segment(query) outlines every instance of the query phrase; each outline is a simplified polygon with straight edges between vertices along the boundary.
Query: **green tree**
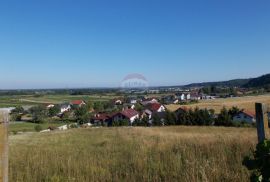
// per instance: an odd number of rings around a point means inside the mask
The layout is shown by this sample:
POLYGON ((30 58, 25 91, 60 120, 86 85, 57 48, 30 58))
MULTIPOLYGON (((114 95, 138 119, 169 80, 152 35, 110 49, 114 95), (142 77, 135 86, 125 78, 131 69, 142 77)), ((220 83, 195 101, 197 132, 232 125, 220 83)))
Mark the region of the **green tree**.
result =
POLYGON ((176 116, 173 112, 167 111, 166 110, 165 117, 165 123, 164 124, 169 126, 170 125, 175 125, 176 123, 176 119, 177 121, 176 116))
POLYGON ((74 114, 75 114, 76 119, 77 123, 82 124, 87 123, 89 120, 89 114, 87 106, 83 106, 81 107, 76 109, 74 114))
POLYGON ((139 112, 142 112, 144 108, 143 107, 140 103, 136 103, 135 106, 135 110, 139 112))
POLYGON ((149 126, 149 118, 146 116, 145 116, 140 120, 141 119, 137 119, 131 124, 134 126, 149 126))
POLYGON ((11 111, 11 114, 15 113, 18 114, 23 114, 25 112, 23 107, 21 106, 17 106, 16 108, 11 111))
POLYGON ((160 118, 158 114, 157 115, 156 113, 152 115, 152 125, 155 126, 163 126, 164 125, 164 121, 163 123, 162 118, 160 118))
POLYGON ((49 109, 48 113, 50 117, 54 117, 55 116, 61 112, 61 110, 59 106, 55 106, 50 108, 49 109))
POLYGON ((224 107, 221 111, 219 115, 218 116, 218 117, 215 122, 215 125, 218 126, 232 126, 232 120, 230 115, 227 109, 224 107))
POLYGON ((30 113, 32 114, 32 121, 35 123, 40 123, 44 122, 48 115, 48 114, 47 110, 45 106, 35 106, 30 109, 30 113))
POLYGON ((11 111, 11 120, 14 121, 21 121, 22 117, 22 116, 25 112, 22 106, 17 106, 16 108, 11 111))
POLYGON ((228 112, 231 117, 231 119, 237 114, 241 111, 239 108, 234 106, 233 108, 232 106, 231 110, 230 108, 228 112))
POLYGON ((95 102, 93 107, 95 111, 102 112, 104 111, 104 106, 102 102, 95 102))

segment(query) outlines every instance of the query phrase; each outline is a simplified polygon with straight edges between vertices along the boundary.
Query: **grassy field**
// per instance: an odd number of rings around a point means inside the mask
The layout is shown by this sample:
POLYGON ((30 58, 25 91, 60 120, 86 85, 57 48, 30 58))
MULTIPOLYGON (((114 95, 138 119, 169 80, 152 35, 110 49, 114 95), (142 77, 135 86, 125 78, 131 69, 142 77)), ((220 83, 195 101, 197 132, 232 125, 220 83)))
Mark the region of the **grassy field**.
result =
POLYGON ((248 171, 241 164, 243 157, 250 152, 250 149, 254 147, 256 142, 256 130, 253 128, 232 128, 200 127, 164 127, 162 128, 107 128, 75 129, 64 132, 40 133, 34 133, 10 136, 10 181, 76 181, 80 182, 85 181, 164 181, 186 181, 190 182, 197 181, 248 181, 248 171))
POLYGON ((10 123, 9 126, 9 133, 26 132, 34 132, 35 130, 35 126, 39 125, 43 128, 41 129, 47 129, 49 127, 58 127, 64 125, 64 123, 58 123, 60 122, 52 123, 46 123, 38 124, 27 122, 18 122, 14 123, 10 123))
POLYGON ((115 97, 112 95, 103 95, 105 96, 99 95, 81 95, 77 96, 67 95, 48 95, 37 97, 29 95, 25 96, 0 96, 0 108, 7 107, 14 107, 20 105, 28 105, 45 104, 50 103, 57 104, 65 102, 69 102, 73 100, 84 100, 89 101, 87 100, 96 101, 108 101, 115 97))
MULTIPOLYGON (((213 109, 217 112, 215 113, 219 113, 221 109, 225 106, 225 107, 230 108, 234 106, 236 106, 242 109, 244 109, 255 112, 255 104, 256 102, 260 102, 268 104, 270 104, 270 95, 260 95, 258 96, 252 96, 233 98, 220 99, 208 100, 203 100, 198 102, 200 103, 189 105, 185 105, 185 107, 192 108, 198 107, 202 109, 206 108, 209 109, 213 109)), ((166 106, 169 110, 173 111, 180 107, 180 105, 168 105, 166 106)))

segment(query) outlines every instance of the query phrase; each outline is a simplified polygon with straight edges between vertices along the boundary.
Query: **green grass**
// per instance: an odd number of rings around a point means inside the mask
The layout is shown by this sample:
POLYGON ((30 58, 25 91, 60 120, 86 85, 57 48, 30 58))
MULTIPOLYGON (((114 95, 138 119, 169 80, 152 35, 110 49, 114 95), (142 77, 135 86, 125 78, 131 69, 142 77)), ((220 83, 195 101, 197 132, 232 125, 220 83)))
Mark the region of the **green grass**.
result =
POLYGON ((65 102, 69 102, 73 100, 84 100, 89 101, 89 100, 94 102, 95 101, 108 101, 114 98, 114 96, 112 95, 103 95, 105 96, 97 95, 81 95, 77 96, 67 95, 48 95, 37 97, 29 95, 25 96, 0 96, 0 108, 7 107, 14 107, 24 105, 34 105, 41 104, 52 103, 57 104, 65 102))
POLYGON ((219 181, 249 181, 249 174, 246 168, 242 166, 242 160, 256 144, 256 129, 250 128, 182 127, 166 127, 160 128, 105 128, 75 129, 64 132, 38 133, 33 133, 21 135, 14 135, 10 136, 10 181, 103 181, 181 181, 185 182, 206 181, 212 182, 219 181))
POLYGON ((34 132, 35 130, 35 126, 39 125, 43 128, 41 129, 47 129, 49 127, 58 127, 64 125, 64 123, 58 123, 60 122, 52 123, 46 123, 38 124, 27 122, 20 122, 22 123, 16 122, 18 123, 11 123, 9 126, 9 133, 26 132, 34 132))

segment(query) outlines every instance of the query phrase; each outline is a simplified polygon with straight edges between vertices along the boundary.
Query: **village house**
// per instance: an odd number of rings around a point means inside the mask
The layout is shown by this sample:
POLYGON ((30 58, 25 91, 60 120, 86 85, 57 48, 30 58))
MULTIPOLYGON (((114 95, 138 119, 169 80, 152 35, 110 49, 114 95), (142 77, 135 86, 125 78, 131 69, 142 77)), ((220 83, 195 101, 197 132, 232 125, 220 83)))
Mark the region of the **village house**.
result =
POLYGON ((82 100, 75 100, 71 102, 71 105, 74 107, 78 107, 76 108, 81 107, 82 107, 82 106, 87 104, 82 100))
POLYGON ((255 112, 254 114, 253 112, 244 110, 245 111, 240 111, 238 114, 233 117, 233 121, 236 122, 243 122, 251 124, 256 122, 255 112))
POLYGON ((46 107, 48 109, 55 107, 55 105, 53 104, 47 104, 46 107))
POLYGON ((132 109, 125 109, 127 110, 123 110, 122 112, 119 112, 115 114, 111 117, 112 121, 112 122, 117 121, 125 120, 125 119, 129 120, 130 124, 131 124, 137 119, 139 119, 139 114, 136 110, 132 109))
POLYGON ((95 125, 99 125, 103 126, 108 125, 109 121, 110 123, 111 117, 109 114, 103 113, 98 113, 96 114, 95 114, 93 118, 92 117, 91 122, 95 125))
POLYGON ((142 103, 140 104, 144 106, 155 103, 159 103, 157 99, 153 98, 147 98, 149 99, 145 99, 139 103, 142 103))
POLYGON ((191 93, 190 96, 190 100, 197 101, 202 99, 201 95, 196 93, 191 93))
POLYGON ((152 111, 148 110, 150 109, 146 109, 144 110, 143 110, 140 117, 141 117, 141 119, 145 118, 145 117, 149 119, 150 121, 152 118, 152 111))
POLYGON ((136 104, 138 102, 137 97, 133 96, 128 96, 126 99, 126 103, 132 104, 136 104))
POLYGON ((113 102, 114 105, 122 105, 124 103, 122 99, 114 99, 113 102))
POLYGON ((123 106, 124 109, 135 109, 136 106, 134 105, 136 104, 124 103, 123 106))
POLYGON ((165 112, 166 110, 165 106, 161 105, 163 104, 157 103, 150 103, 146 105, 146 108, 153 112, 165 112))
POLYGON ((64 104, 60 105, 60 113, 62 113, 67 112, 71 110, 71 105, 69 104, 64 104))
POLYGON ((189 93, 178 93, 177 95, 176 93, 176 97, 181 101, 184 101, 192 99, 191 98, 191 94, 189 93))
POLYGON ((162 98, 162 102, 165 104, 178 104, 179 103, 179 99, 174 95, 168 95, 170 96, 166 96, 162 98))

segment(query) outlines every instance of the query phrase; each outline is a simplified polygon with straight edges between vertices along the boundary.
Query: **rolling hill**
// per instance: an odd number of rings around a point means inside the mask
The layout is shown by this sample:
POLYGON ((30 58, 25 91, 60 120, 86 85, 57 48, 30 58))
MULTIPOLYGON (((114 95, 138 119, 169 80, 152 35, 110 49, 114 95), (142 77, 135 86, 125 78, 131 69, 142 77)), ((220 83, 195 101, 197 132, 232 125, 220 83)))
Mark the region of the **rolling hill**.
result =
POLYGON ((187 85, 183 86, 186 87, 201 87, 216 86, 225 87, 223 86, 232 87, 237 87, 254 88, 260 88, 268 86, 270 86, 270 74, 267 74, 256 78, 242 79, 237 79, 226 81, 208 82, 198 83, 194 83, 187 85))

